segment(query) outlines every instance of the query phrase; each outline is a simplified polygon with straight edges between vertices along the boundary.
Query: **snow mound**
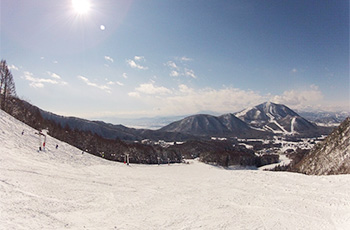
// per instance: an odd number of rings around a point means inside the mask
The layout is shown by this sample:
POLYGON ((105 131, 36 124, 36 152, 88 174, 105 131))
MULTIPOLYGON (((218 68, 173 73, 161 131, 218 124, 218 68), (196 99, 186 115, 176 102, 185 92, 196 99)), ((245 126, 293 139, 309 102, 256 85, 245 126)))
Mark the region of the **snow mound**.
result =
POLYGON ((288 173, 278 173, 253 170, 238 171, 227 170, 193 161, 189 164, 179 164, 168 166, 133 165, 129 166, 119 163, 112 162, 86 154, 77 149, 48 136, 46 144, 46 151, 38 151, 38 137, 33 129, 16 120, 0 110, 0 229, 155 229, 347 229, 350 225, 350 175, 336 176, 323 176, 319 177, 288 173))

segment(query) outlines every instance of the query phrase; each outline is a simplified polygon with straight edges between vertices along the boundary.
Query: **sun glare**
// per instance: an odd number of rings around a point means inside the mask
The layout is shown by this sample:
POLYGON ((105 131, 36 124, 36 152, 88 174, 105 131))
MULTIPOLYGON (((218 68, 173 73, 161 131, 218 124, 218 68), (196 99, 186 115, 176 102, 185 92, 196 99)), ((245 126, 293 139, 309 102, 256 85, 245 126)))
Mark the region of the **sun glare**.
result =
POLYGON ((72 5, 75 11, 79 14, 84 14, 88 12, 90 10, 91 6, 90 1, 88 0, 72 0, 72 5))

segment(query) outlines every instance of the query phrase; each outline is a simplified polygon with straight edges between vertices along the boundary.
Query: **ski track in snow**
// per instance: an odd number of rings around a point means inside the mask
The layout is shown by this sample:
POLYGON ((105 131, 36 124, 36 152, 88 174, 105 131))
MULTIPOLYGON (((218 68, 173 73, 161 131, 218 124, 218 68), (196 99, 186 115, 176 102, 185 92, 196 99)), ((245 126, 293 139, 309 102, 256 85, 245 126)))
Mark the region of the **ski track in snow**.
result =
POLYGON ((296 117, 293 117, 291 121, 291 134, 294 134, 295 133, 294 129, 294 125, 296 121, 296 117))
POLYGON ((270 118, 270 121, 268 122, 274 123, 276 126, 282 130, 281 132, 274 130, 274 133, 283 133, 287 134, 289 133, 288 131, 284 129, 284 127, 279 124, 275 119, 273 115, 270 113, 265 114, 270 118))
POLYGON ((288 135, 292 135, 296 133, 294 130, 294 126, 296 121, 296 117, 293 117, 291 121, 291 131, 289 132, 281 125, 276 121, 274 116, 272 114, 272 107, 270 107, 270 109, 268 113, 265 114, 270 118, 269 122, 272 123, 273 123, 282 131, 278 131, 273 129, 267 125, 263 126, 275 133, 283 133, 288 135))
POLYGON ((47 137, 46 151, 38 152, 38 140, 33 129, 21 123, 0 110, 0 230, 23 229, 328 229, 350 229, 350 175, 330 176, 307 176, 299 174, 282 172, 269 172, 254 170, 225 170, 221 168, 207 165, 194 160, 189 164, 177 164, 169 166, 139 165, 127 166, 121 163, 111 162, 85 153, 51 137, 47 137), (54 149, 57 143, 59 149, 54 149))

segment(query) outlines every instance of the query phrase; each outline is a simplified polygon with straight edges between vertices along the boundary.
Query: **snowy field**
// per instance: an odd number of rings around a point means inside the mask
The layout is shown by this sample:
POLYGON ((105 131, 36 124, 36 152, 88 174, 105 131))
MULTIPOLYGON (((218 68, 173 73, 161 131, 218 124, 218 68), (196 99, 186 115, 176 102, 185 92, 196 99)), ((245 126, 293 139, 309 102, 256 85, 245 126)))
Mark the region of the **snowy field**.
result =
POLYGON ((334 229, 350 229, 350 175, 334 176, 308 176, 283 172, 279 173, 254 170, 227 170, 193 161, 189 164, 179 164, 168 166, 133 165, 129 166, 119 163, 111 162, 86 154, 77 149, 48 136, 45 152, 38 152, 38 138, 33 129, 17 121, 0 110, 0 229, 8 230, 13 229, 156 229, 334 229), (58 150, 54 147, 59 144, 58 150))

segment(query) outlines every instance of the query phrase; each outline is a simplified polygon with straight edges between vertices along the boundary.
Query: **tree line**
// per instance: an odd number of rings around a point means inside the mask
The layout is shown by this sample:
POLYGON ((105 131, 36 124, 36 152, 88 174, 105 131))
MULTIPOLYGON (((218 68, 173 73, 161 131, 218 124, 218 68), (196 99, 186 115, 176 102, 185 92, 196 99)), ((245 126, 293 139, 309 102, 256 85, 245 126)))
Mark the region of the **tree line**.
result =
POLYGON ((5 111, 9 109, 9 101, 11 98, 16 96, 16 91, 13 76, 5 60, 1 60, 0 65, 0 108, 5 111))

